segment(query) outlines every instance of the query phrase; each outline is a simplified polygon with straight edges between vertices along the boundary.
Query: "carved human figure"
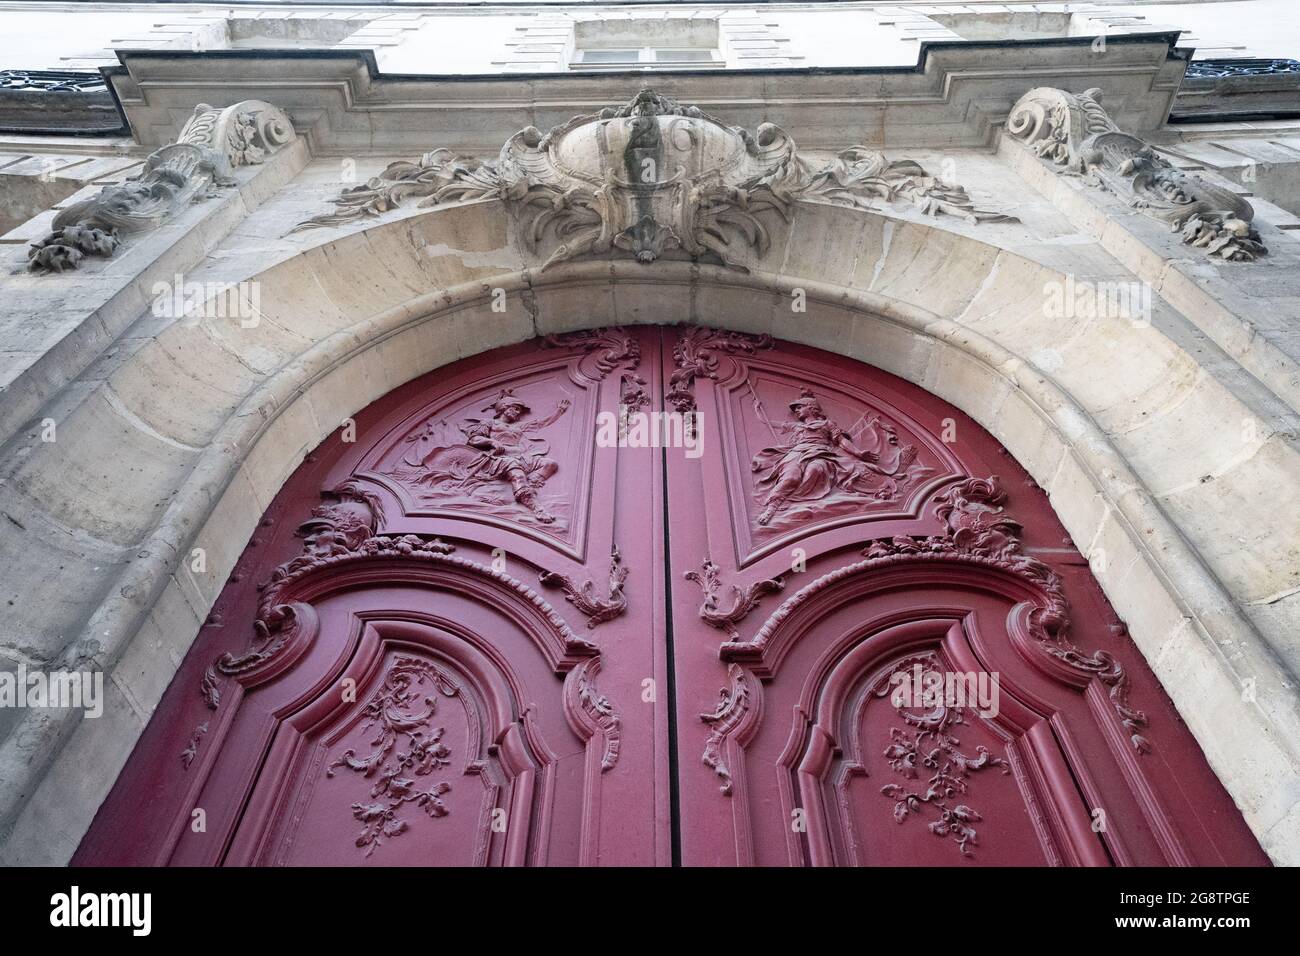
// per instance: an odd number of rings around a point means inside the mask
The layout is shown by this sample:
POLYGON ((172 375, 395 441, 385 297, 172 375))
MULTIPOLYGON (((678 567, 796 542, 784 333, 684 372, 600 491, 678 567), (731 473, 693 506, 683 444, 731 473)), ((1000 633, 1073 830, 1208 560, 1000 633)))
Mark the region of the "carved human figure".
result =
POLYGON ((555 520, 539 502, 538 491, 558 469, 558 464, 547 456, 549 448, 545 440, 534 436, 538 432, 555 423, 570 407, 569 399, 560 400, 554 412, 544 418, 529 419, 531 408, 508 388, 485 410, 493 413, 489 420, 470 419, 457 426, 465 438, 464 443, 447 446, 437 445, 437 430, 431 421, 422 431, 406 440, 412 446, 402 458, 402 463, 419 471, 412 477, 417 483, 431 487, 454 488, 474 495, 492 483, 508 483, 516 502, 529 509, 539 522, 550 523, 555 520))
POLYGON ((827 499, 838 493, 868 496, 885 501, 896 497, 900 484, 924 469, 913 469, 917 451, 914 445, 900 445, 894 425, 873 416, 856 438, 831 420, 813 393, 805 387, 798 398, 789 404, 793 421, 770 421, 755 392, 753 405, 757 414, 776 434, 788 437, 786 442, 760 450, 751 461, 757 491, 766 495, 757 521, 759 525, 766 525, 790 503, 827 499))

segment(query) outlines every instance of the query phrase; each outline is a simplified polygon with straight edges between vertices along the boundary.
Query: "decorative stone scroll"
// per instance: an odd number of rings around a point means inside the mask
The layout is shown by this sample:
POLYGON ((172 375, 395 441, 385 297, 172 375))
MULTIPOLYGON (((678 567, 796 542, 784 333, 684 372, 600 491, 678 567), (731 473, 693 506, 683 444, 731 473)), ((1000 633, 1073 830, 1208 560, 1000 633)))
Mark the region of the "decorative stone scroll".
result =
POLYGON ((1029 91, 1015 104, 1008 118, 1007 132, 1031 146, 1044 161, 1086 178, 1092 184, 1109 190, 1133 207, 1181 232, 1182 241, 1226 261, 1252 261, 1268 252, 1251 224, 1255 212, 1249 203, 1234 192, 1174 167, 1142 140, 1119 129, 1101 105, 1101 90, 1093 88, 1076 95, 1059 89, 1040 87, 1029 91))
POLYGON ((163 146, 149 155, 140 174, 123 183, 104 187, 98 195, 67 207, 53 220, 51 233, 30 248, 28 268, 42 275, 76 269, 86 256, 111 257, 125 236, 153 230, 192 202, 205 198, 213 186, 233 185, 232 172, 235 167, 260 164, 267 156, 280 150, 296 137, 291 121, 280 109, 262 101, 250 100, 222 109, 199 104, 175 143, 163 146))
POLYGON ((645 264, 674 249, 694 259, 711 258, 738 269, 737 251, 752 250, 762 256, 769 247, 768 212, 789 220, 794 203, 806 200, 863 208, 904 203, 928 215, 954 215, 969 222, 1016 221, 1011 217, 977 208, 962 187, 938 180, 913 160, 890 160, 880 152, 860 145, 845 150, 828 163, 802 158, 791 136, 769 122, 751 133, 646 88, 627 104, 575 117, 545 133, 529 126, 508 139, 497 160, 476 165, 441 148, 425 154, 416 162, 396 162, 367 183, 342 192, 332 212, 308 219, 293 230, 345 224, 381 215, 415 198, 423 208, 470 199, 501 199, 516 209, 522 242, 535 251, 548 236, 554 244, 542 268, 576 257, 622 252, 645 264))

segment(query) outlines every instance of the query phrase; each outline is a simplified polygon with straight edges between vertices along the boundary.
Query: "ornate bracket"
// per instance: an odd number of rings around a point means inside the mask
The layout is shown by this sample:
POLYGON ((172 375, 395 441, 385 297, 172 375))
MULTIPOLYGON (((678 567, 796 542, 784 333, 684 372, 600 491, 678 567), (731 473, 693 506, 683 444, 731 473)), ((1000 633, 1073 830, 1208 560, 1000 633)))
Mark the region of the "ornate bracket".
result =
POLYGON ((87 255, 111 257, 125 235, 145 232, 158 227, 192 202, 205 197, 211 187, 230 185, 233 167, 257 164, 292 141, 296 135, 290 120, 281 110, 262 101, 248 100, 222 110, 200 103, 175 143, 161 147, 146 158, 142 172, 126 182, 105 187, 97 196, 71 205, 55 216, 50 234, 30 247, 28 267, 31 271, 46 274, 76 269, 87 255))
POLYGON ((569 576, 553 571, 542 571, 539 576, 542 586, 560 588, 568 601, 587 617, 587 626, 591 628, 620 616, 626 610, 627 601, 623 588, 629 570, 622 565, 621 555, 616 545, 611 547, 611 559, 607 599, 599 599, 594 594, 595 584, 590 579, 579 587, 569 576))
POLYGON ((784 589, 784 582, 780 576, 774 578, 761 580, 745 586, 731 585, 732 599, 730 606, 725 609, 719 607, 719 593, 722 589, 719 567, 706 556, 700 570, 685 571, 684 578, 698 584, 704 593, 704 599, 699 612, 700 616, 709 626, 725 631, 734 642, 740 637, 736 625, 758 605, 763 595, 784 589))
POLYGON ((1093 88, 1077 95, 1055 88, 1036 88, 1025 94, 1014 106, 1008 119, 1006 132, 1030 146, 1041 159, 1070 173, 1082 175, 1092 184, 1113 192, 1130 206, 1182 233, 1181 241, 1227 261, 1251 261, 1268 253, 1253 225, 1254 208, 1238 194, 1176 168, 1140 139, 1119 129, 1101 106, 1101 90, 1093 88))
POLYGON ((710 257, 734 269, 737 250, 747 249, 764 256, 770 243, 767 213, 789 220, 794 203, 807 200, 871 209, 877 203, 909 205, 928 215, 952 214, 970 222, 1015 221, 1010 217, 976 208, 964 188, 940 181, 912 160, 890 160, 878 151, 855 145, 826 163, 804 160, 788 133, 767 122, 751 133, 646 88, 626 104, 575 117, 545 133, 531 126, 510 137, 494 162, 473 164, 442 148, 425 154, 418 162, 396 162, 365 184, 345 191, 336 199, 334 211, 306 220, 293 230, 344 224, 383 214, 416 197, 421 208, 474 199, 500 199, 517 211, 522 243, 535 251, 548 236, 555 243, 542 268, 576 257, 622 252, 645 264, 674 249, 694 259, 710 257))

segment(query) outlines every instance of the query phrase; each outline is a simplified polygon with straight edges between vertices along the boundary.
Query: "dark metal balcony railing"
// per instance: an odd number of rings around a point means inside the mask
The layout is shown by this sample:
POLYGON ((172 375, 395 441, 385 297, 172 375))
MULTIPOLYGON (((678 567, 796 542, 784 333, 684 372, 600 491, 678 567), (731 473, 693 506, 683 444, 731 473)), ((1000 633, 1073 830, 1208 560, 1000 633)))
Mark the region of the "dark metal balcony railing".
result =
POLYGON ((105 79, 97 72, 89 71, 41 70, 14 70, 0 70, 0 91, 25 91, 71 93, 92 93, 106 91, 105 79))

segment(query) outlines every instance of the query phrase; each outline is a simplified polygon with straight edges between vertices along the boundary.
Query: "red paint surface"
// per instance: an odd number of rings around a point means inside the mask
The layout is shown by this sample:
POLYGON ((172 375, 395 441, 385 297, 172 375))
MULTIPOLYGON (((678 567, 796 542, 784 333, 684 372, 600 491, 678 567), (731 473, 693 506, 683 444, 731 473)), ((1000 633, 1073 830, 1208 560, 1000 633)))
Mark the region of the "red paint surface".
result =
POLYGON ((885 373, 812 348, 649 326, 594 339, 524 344, 463 361, 405 386, 357 415, 355 443, 335 433, 294 474, 271 506, 74 859, 81 864, 670 864, 676 832, 683 864, 740 864, 1265 864, 1267 860, 1110 608, 1040 490, 992 438, 956 409, 885 373), (850 573, 872 541, 949 533, 937 505, 966 479, 997 476, 1024 555, 1058 574, 1068 606, 1063 630, 1034 630, 1050 611, 1041 590, 1005 567, 953 559, 893 559, 850 573), (1000 712, 899 710, 875 690, 915 663, 940 672, 997 672, 1000 712), (702 451, 598 446, 597 417, 642 393, 649 411, 698 407, 702 451), (1101 677, 1060 663, 1034 637, 1066 641, 1088 660, 1105 651, 1125 673, 1127 701, 1145 720, 1126 729, 1101 677), (744 588, 779 576, 783 586, 718 628, 744 588), (201 690, 216 660, 264 651, 216 673, 216 709, 201 690), (716 575, 713 602, 693 579, 707 557, 716 575), (624 581, 611 580, 611 548, 619 550, 624 581), (799 427, 795 403, 817 403, 799 427), (1136 730, 1151 746, 1140 754, 1130 738, 1136 730), (568 602, 560 578, 580 589, 568 602))

